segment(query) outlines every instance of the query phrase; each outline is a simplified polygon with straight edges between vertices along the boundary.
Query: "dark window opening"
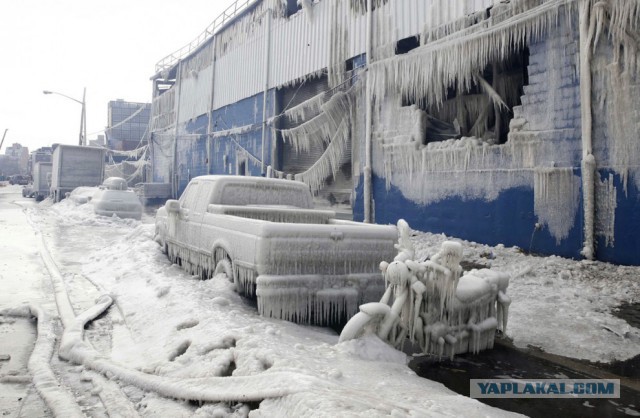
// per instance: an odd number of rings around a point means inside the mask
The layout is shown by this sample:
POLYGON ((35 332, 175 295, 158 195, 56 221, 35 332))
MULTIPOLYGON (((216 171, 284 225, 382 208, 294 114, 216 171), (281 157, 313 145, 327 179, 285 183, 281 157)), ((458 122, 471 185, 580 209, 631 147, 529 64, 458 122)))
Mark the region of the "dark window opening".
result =
POLYGON ((155 92, 155 97, 159 96, 164 93, 170 89, 174 86, 176 81, 175 79, 165 80, 160 79, 156 79, 154 82, 155 92))
POLYGON ((529 61, 529 51, 526 47, 503 60, 489 65, 480 73, 486 84, 479 82, 472 85, 464 91, 460 91, 455 85, 448 88, 445 100, 439 104, 428 103, 427 98, 403 98, 403 106, 416 105, 426 113, 425 133, 425 143, 440 141, 464 137, 475 137, 480 138, 490 143, 502 144, 507 142, 510 122, 513 117, 513 107, 521 105, 521 97, 524 93, 523 87, 528 84, 528 76, 527 69, 529 61), (491 99, 490 90, 496 93, 505 104, 506 108, 491 99))
POLYGON ((241 176, 245 176, 246 174, 246 161, 242 161, 238 163, 237 168, 237 175, 241 176))
POLYGON ((301 6, 299 5, 298 4, 298 0, 287 0, 286 12, 286 16, 289 17, 295 14, 300 10, 301 10, 301 6))
POLYGON ((350 72, 348 71, 353 71, 354 67, 354 60, 352 59, 348 59, 345 64, 345 71, 350 72))
POLYGON ((396 45, 396 55, 405 54, 414 49, 420 46, 419 36, 413 36, 411 37, 405 38, 398 41, 396 45))

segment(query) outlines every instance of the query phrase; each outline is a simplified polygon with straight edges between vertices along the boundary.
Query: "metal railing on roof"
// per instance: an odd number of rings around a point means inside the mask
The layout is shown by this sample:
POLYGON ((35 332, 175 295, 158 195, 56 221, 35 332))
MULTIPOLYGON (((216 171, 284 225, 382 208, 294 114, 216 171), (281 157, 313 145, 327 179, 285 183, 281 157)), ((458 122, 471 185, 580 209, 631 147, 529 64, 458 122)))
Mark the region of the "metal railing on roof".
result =
POLYGON ((199 36, 188 44, 170 54, 157 62, 155 67, 156 73, 172 67, 179 61, 198 48, 209 39, 223 26, 229 21, 248 8, 249 5, 261 0, 237 0, 221 13, 199 36))

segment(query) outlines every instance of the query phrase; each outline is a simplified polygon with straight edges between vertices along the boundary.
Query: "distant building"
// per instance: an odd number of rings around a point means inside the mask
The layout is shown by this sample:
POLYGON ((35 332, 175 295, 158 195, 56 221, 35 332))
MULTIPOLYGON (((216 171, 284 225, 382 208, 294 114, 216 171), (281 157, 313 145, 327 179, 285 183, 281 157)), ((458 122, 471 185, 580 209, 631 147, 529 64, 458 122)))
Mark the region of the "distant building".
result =
POLYGON ((0 162, 0 170, 5 176, 19 174, 24 175, 28 173, 29 155, 28 147, 23 147, 20 143, 15 143, 5 149, 5 156, 0 162))
POLYGON ((108 102, 108 125, 106 129, 107 143, 107 148, 114 150, 122 151, 133 150, 147 143, 151 103, 146 103, 128 102, 121 99, 108 102))
POLYGON ((96 139, 92 140, 89 140, 89 146, 98 147, 105 147, 105 136, 103 135, 98 135, 96 139))

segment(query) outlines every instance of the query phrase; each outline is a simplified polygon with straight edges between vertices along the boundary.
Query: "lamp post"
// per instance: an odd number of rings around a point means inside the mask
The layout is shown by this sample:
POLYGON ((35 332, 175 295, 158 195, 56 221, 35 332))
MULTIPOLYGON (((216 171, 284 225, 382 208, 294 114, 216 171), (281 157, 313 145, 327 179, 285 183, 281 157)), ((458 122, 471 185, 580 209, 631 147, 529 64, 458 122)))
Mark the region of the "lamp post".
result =
POLYGON ((57 92, 45 90, 44 89, 43 94, 54 94, 62 96, 78 103, 82 105, 80 124, 79 141, 79 145, 82 146, 86 145, 86 104, 85 100, 86 96, 86 86, 83 91, 83 96, 81 101, 73 98, 67 95, 57 92))

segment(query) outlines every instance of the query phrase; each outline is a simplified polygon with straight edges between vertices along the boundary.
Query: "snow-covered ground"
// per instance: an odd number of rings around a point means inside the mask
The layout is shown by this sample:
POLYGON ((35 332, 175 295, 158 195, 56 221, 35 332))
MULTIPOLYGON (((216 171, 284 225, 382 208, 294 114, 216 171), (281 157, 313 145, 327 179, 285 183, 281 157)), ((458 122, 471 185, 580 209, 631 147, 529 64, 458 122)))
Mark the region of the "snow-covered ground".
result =
MULTIPOLYGON (((91 403, 92 396, 123 414, 134 412, 142 416, 246 416, 304 416, 505 416, 510 414, 448 391, 443 385, 417 377, 406 365, 407 357, 374 337, 337 344, 338 336, 331 330, 260 317, 254 304, 234 293, 234 286, 221 276, 204 282, 171 264, 153 240, 153 218, 145 215, 141 221, 97 217, 89 206, 66 201, 53 205, 48 200, 36 205, 20 197, 18 188, 14 199, 23 202, 28 222, 21 234, 1 235, 0 240, 24 241, 23 247, 42 245, 61 273, 75 316, 96 305, 98 297, 108 294, 114 302, 102 297, 97 305, 108 310, 87 326, 84 337, 92 346, 82 345, 79 334, 66 336, 67 355, 84 366, 64 368, 54 355, 53 365, 67 374, 62 381, 72 386, 74 381, 92 382, 94 388, 80 402, 84 414, 99 416, 91 403), (203 405, 185 400, 206 400, 203 405)), ((603 361, 628 358, 640 353, 640 332, 610 314, 611 308, 623 301, 638 300, 640 293, 639 268, 573 261, 554 257, 525 256, 516 249, 465 243, 465 259, 517 274, 507 291, 513 300, 507 333, 517 345, 531 345, 559 355, 603 361)), ((42 301, 42 290, 22 287, 20 297, 0 298, 0 310, 12 308, 11 301, 43 303, 51 314, 52 302, 42 301)), ((415 232, 414 240, 419 257, 424 258, 436 251, 444 236, 415 232)), ((0 273, 30 274, 22 264, 31 260, 3 260, 0 273)), ((63 298, 57 301, 63 324, 68 317, 63 298)), ((48 272, 55 285, 56 274, 48 272)))

